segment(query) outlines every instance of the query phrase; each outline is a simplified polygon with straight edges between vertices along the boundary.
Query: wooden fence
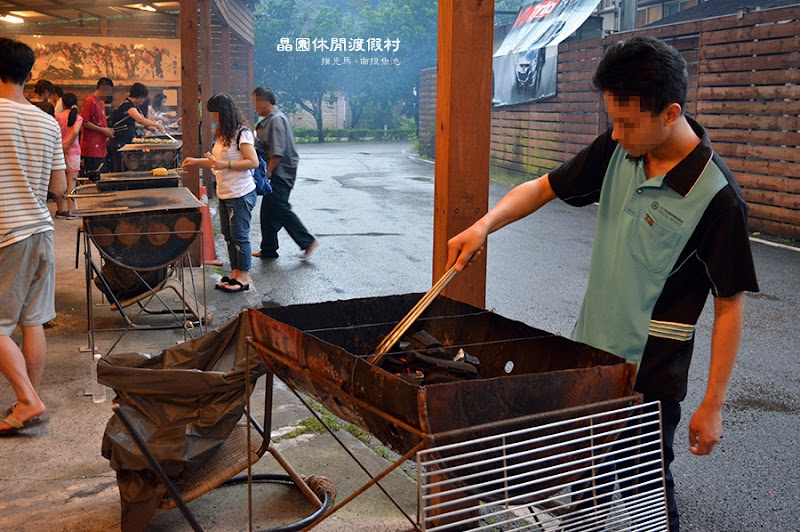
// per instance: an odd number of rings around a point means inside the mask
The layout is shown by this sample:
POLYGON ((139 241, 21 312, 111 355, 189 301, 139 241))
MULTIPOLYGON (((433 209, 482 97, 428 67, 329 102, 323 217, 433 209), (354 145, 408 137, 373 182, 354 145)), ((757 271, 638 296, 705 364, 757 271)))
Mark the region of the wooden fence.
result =
MULTIPOLYGON (((665 40, 680 50, 688 65, 690 87, 686 110, 706 127, 715 148, 732 169, 749 204, 750 230, 800 240, 800 57, 800 9, 794 6, 645 29, 613 35, 600 39, 571 42, 560 46, 558 60, 558 91, 555 97, 538 102, 493 109, 490 164, 497 170, 536 177, 569 159, 606 127, 607 121, 599 95, 591 89, 591 77, 607 45, 639 35, 649 35, 665 40)), ((421 78, 421 98, 432 90, 435 98, 435 76, 421 78)), ((429 112, 420 118, 420 132, 428 128, 429 112)))

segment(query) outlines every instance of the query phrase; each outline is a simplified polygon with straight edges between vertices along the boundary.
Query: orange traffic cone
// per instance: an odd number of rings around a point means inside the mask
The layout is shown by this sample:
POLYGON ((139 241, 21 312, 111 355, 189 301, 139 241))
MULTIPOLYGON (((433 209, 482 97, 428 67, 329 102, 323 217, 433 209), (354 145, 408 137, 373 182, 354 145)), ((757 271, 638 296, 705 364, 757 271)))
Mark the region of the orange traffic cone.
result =
POLYGON ((214 235, 211 220, 207 190, 205 186, 200 186, 201 201, 204 206, 200 208, 202 213, 201 228, 203 235, 203 242, 204 264, 218 266, 222 265, 222 261, 216 258, 214 235))

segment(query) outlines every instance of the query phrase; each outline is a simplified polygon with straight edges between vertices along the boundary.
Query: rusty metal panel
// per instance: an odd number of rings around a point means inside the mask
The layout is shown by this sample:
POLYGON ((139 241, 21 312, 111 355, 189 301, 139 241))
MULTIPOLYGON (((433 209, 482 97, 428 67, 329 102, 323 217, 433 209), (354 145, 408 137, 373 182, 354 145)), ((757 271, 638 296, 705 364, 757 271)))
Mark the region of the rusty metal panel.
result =
POLYGON ((337 415, 367 430, 401 454, 432 434, 528 415, 629 396, 633 390, 635 366, 616 356, 501 316, 495 313, 440 296, 411 328, 427 330, 449 347, 462 347, 481 360, 479 378, 423 386, 411 383, 367 362, 366 358, 380 341, 420 298, 422 294, 403 295, 319 303, 249 311, 256 349, 280 379, 292 387, 315 398, 337 415))

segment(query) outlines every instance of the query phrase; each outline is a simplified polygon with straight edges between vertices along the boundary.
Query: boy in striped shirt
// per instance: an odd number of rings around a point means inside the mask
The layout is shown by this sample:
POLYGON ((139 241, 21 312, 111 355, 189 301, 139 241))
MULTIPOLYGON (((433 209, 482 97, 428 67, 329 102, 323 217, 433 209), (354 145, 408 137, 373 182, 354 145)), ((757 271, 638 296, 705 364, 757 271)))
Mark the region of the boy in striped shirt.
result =
POLYGON ((53 223, 46 201, 47 192, 60 196, 66 192, 65 164, 61 143, 60 129, 55 119, 29 103, 24 96, 24 84, 30 80, 35 57, 31 48, 21 42, 0 37, 0 169, 4 178, 0 183, 0 271, 4 272, 0 280, 0 364, 0 370, 13 388, 17 400, 8 410, 0 426, 0 437, 40 423, 46 408, 38 393, 43 371, 47 348, 43 324, 56 317, 54 301, 55 285, 53 223), (18 325, 22 331, 21 349, 10 336, 18 325))

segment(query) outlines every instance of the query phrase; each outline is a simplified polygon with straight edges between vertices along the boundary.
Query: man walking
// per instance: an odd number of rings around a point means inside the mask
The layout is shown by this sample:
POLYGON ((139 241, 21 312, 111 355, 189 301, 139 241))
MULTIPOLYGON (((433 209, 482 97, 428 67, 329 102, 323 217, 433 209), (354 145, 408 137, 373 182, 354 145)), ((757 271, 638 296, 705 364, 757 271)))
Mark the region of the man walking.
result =
POLYGON ((59 197, 66 192, 65 162, 62 149, 60 128, 55 120, 27 101, 24 96, 24 85, 30 78, 36 55, 25 43, 0 37, 0 155, 0 169, 4 178, 0 183, 0 258, 0 300, 4 301, 0 309, 0 370, 13 388, 17 398, 0 425, 0 437, 40 423, 46 408, 38 393, 43 372, 47 348, 43 324, 56 317, 54 301, 55 285, 53 223, 46 202, 47 191, 59 197), (11 335, 18 325, 22 333, 22 348, 18 347, 11 335))
POLYGON ((255 252, 252 256, 267 259, 278 259, 278 232, 285 227, 290 236, 297 244, 303 252, 299 258, 303 260, 309 259, 320 242, 310 234, 291 208, 289 197, 295 183, 299 158, 296 151, 293 130, 287 118, 276 106, 275 93, 269 87, 257 87, 252 94, 258 115, 263 117, 256 126, 255 147, 264 150, 269 175, 273 191, 270 195, 262 197, 260 216, 262 236, 260 251, 255 252))
POLYGON ((689 450, 696 455, 710 455, 722 434, 722 409, 741 338, 745 291, 758 291, 746 224, 746 204, 729 169, 713 149, 704 128, 684 114, 688 82, 685 62, 676 49, 653 38, 635 38, 608 49, 592 80, 603 97, 612 127, 569 161, 544 176, 516 187, 475 224, 449 241, 448 265, 466 266, 470 256, 482 248, 489 233, 530 214, 557 197, 575 207, 599 202, 588 287, 572 338, 622 357, 639 366, 635 388, 648 401, 662 402, 662 439, 670 532, 679 532, 679 520, 670 465, 674 457, 673 442, 687 388, 695 326, 710 291, 714 304, 710 367, 704 399, 689 421, 688 434, 689 450))
MULTIPOLYGON (((84 174, 97 179, 96 173, 100 171, 101 165, 105 162, 107 154, 107 141, 115 136, 113 129, 108 127, 107 119, 104 106, 112 102, 113 81, 106 77, 98 79, 95 92, 86 99, 82 107, 81 114, 83 121, 81 141, 80 145, 83 165, 84 174)), ((107 167, 105 171, 112 171, 107 167)))

